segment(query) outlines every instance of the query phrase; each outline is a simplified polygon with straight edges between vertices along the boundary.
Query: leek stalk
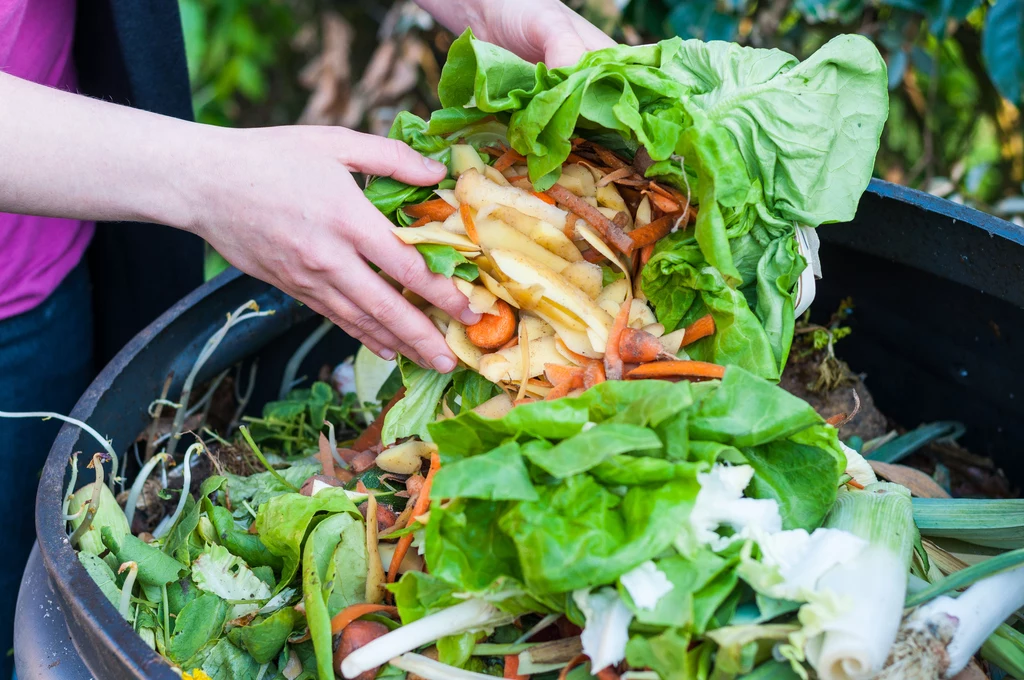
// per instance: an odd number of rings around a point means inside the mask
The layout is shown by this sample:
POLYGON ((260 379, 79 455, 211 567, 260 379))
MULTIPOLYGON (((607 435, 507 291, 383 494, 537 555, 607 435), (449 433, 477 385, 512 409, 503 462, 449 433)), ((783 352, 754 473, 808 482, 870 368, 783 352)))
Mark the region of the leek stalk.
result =
POLYGON ((874 677, 882 668, 896 638, 901 619, 916 532, 909 490, 899 485, 879 482, 860 490, 842 491, 824 524, 828 528, 844 530, 867 541, 868 545, 852 559, 831 569, 820 578, 816 591, 829 592, 839 600, 853 605, 822 625, 822 632, 809 640, 806 647, 807 658, 823 680, 863 680, 874 677))

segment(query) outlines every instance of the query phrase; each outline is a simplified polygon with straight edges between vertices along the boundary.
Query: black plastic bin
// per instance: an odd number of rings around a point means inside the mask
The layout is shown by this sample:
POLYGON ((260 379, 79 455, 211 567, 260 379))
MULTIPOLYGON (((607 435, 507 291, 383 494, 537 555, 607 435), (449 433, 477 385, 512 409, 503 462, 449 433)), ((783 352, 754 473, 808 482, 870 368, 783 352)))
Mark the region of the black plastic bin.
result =
MULTIPOLYGON (((1024 479, 1024 386, 1024 228, 922 193, 875 181, 863 199, 856 219, 847 225, 826 225, 819 230, 824 274, 813 309, 826 318, 847 295, 855 299, 854 333, 843 342, 841 355, 856 370, 864 373, 879 409, 903 424, 955 419, 968 426, 961 442, 976 453, 992 456, 1018 484, 1024 479)), ((243 324, 232 331, 205 367, 203 381, 243 358, 259 356, 261 363, 255 405, 274 397, 285 361, 317 322, 308 311, 265 284, 230 271, 179 302, 125 347, 82 396, 73 413, 124 448, 147 423, 146 405, 159 394, 168 374, 175 375, 174 395, 203 343, 223 322, 225 313, 251 298, 277 314, 243 324)), ((74 678, 175 680, 178 676, 132 630, 85 573, 69 544, 60 517, 68 456, 75 450, 95 448, 75 428, 65 425, 52 447, 41 481, 37 504, 38 545, 21 586, 16 622, 15 655, 20 680, 74 678)), ((356 343, 335 330, 307 360, 306 370, 351 354, 356 343)))

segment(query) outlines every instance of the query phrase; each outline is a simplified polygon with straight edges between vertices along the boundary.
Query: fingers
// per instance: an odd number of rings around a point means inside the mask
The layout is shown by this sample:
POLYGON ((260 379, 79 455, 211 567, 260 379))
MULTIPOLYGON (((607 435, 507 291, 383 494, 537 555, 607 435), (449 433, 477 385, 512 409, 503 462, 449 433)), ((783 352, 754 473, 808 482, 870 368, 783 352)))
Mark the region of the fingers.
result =
POLYGON ((329 319, 347 334, 360 342, 384 360, 393 360, 397 351, 415 361, 412 350, 399 341, 396 337, 371 318, 360 308, 343 295, 330 288, 325 296, 322 292, 320 300, 309 299, 304 301, 312 310, 329 319))
POLYGON ((575 65, 587 50, 582 38, 573 31, 566 31, 556 39, 548 40, 545 47, 544 63, 550 68, 557 68, 575 65))
POLYGON ((445 178, 447 171, 445 166, 440 162, 424 157, 402 142, 372 135, 352 133, 344 142, 340 150, 341 160, 349 169, 371 175, 392 177, 407 184, 422 186, 436 184, 445 178))
POLYGON ((582 40, 586 50, 591 51, 616 46, 618 43, 600 29, 592 24, 570 8, 563 6, 564 10, 571 15, 571 23, 572 27, 582 40))
POLYGON ((407 288, 415 292, 456 319, 466 324, 472 324, 480 321, 480 315, 469 310, 467 300, 450 279, 430 271, 421 255, 415 248, 403 244, 389 232, 390 224, 370 205, 357 207, 356 219, 364 225, 364 234, 355 245, 360 254, 407 288), (380 229, 365 228, 380 223, 380 229))
MULTIPOLYGON (((368 317, 397 337, 398 342, 410 349, 400 351, 421 365, 446 373, 454 369, 456 365, 456 358, 447 345, 443 337, 426 315, 414 306, 365 264, 360 262, 355 266, 347 269, 334 284, 340 292, 358 305, 368 317)), ((357 322, 366 324, 366 318, 358 317, 357 322)))

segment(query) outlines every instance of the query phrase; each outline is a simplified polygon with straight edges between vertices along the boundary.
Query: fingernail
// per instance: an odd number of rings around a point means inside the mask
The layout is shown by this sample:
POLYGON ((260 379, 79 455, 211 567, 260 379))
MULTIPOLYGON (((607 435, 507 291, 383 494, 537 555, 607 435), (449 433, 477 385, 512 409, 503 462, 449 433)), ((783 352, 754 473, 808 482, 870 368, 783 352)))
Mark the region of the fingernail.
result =
POLYGON ((388 361, 392 360, 396 357, 396 353, 390 349, 384 348, 379 352, 379 356, 383 359, 388 361))
POLYGON ((461 322, 466 325, 472 325, 478 323, 481 319, 483 315, 467 310, 462 313, 460 317, 461 322))
POLYGON ((450 373, 455 367, 455 361, 446 356, 439 356, 432 359, 432 364, 435 370, 442 373, 450 373))
POLYGON ((423 162, 426 168, 430 171, 436 173, 438 172, 447 171, 447 167, 443 164, 435 160, 423 156, 423 162))

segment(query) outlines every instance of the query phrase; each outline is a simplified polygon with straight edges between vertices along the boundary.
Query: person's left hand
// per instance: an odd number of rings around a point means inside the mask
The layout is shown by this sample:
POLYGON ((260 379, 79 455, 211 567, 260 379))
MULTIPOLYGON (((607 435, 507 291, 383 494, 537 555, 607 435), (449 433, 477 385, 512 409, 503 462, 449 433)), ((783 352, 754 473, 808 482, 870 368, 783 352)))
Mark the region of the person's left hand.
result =
POLYGON ((607 35, 557 0, 416 0, 419 4, 450 30, 460 34, 468 25, 478 38, 498 45, 532 62, 543 62, 551 68, 574 65, 586 51, 615 46, 615 42, 607 35))

